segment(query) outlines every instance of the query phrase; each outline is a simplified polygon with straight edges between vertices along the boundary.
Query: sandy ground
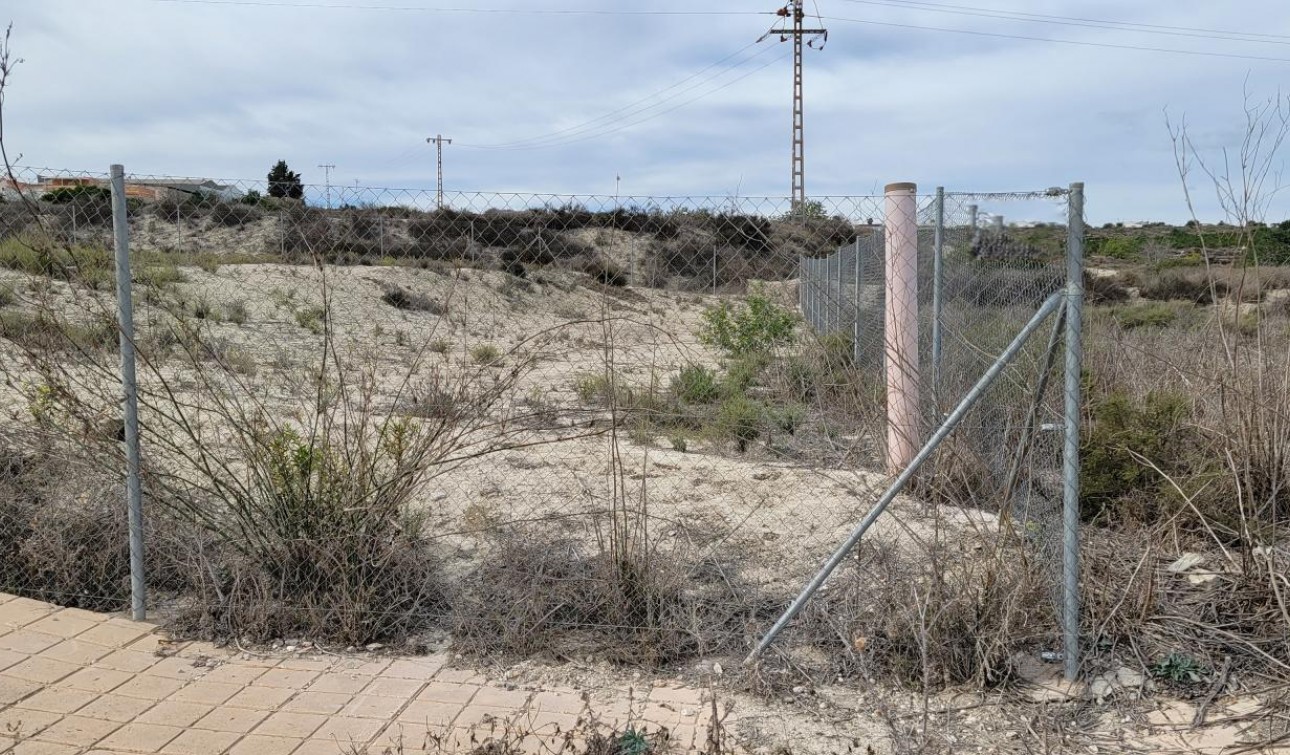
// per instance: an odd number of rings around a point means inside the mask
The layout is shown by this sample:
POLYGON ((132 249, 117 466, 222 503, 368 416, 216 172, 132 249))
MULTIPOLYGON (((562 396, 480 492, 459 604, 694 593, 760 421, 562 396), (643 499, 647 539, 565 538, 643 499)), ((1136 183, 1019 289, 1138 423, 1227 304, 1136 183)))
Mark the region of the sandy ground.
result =
MULTIPOLYGON (((198 304, 223 315, 199 322, 206 337, 240 349, 254 369, 226 372, 216 366, 157 359, 140 373, 146 390, 158 390, 164 377, 198 405, 200 380, 215 380, 277 415, 289 416, 312 391, 308 369, 324 356, 321 322, 309 310, 325 306, 337 358, 370 372, 380 411, 398 413, 409 391, 435 375, 451 375, 487 387, 519 369, 517 382, 497 408, 499 421, 528 422, 517 436, 527 444, 462 465, 433 480, 419 503, 430 512, 426 529, 448 546, 461 569, 487 556, 488 533, 515 523, 556 522, 570 536, 592 538, 593 514, 604 510, 612 485, 607 413, 579 397, 579 380, 606 374, 607 358, 621 381, 637 388, 667 387, 670 377, 687 364, 719 365, 718 357, 695 336, 703 309, 718 297, 633 288, 607 289, 576 273, 539 271, 523 281, 498 271, 358 267, 314 268, 258 264, 223 266, 213 273, 189 267, 170 293, 192 313, 198 304), (393 286, 434 300, 436 312, 398 310, 381 299, 393 286), (495 364, 480 364, 479 348, 491 344, 501 355, 495 364), (245 311, 243 323, 227 316, 231 307, 245 311)), ((889 481, 873 468, 868 439, 854 427, 832 440, 846 454, 776 458, 757 445, 742 455, 728 444, 699 436, 677 451, 665 433, 651 438, 618 436, 618 451, 632 495, 647 497, 656 533, 690 548, 735 550, 746 556, 746 579, 773 594, 791 596, 845 537, 889 481)), ((804 753, 900 751, 908 730, 920 731, 925 702, 944 751, 1156 752, 1169 750, 1219 752, 1230 730, 1176 728, 1189 703, 1117 700, 1113 706, 1087 701, 1036 702, 1028 688, 985 696, 949 693, 930 700, 876 686, 798 687, 778 701, 736 697, 739 737, 752 751, 771 752, 783 744, 804 753), (1046 715, 1075 720, 1062 741, 1038 742, 1046 715)), ((941 526, 965 533, 998 525, 988 513, 939 510, 902 496, 869 536, 887 544, 915 542, 941 526)), ((111 310, 110 292, 89 293, 4 273, 21 294, 15 307, 46 306, 76 319, 111 310)), ((552 667, 530 662, 489 670, 506 678, 592 689, 625 673, 591 660, 552 667)), ((10 343, 0 343, 9 381, 2 394, 12 421, 30 422, 30 381, 10 343)), ((68 374, 103 398, 105 417, 112 414, 111 353, 68 360, 68 374)), ((136 292, 141 343, 167 329, 170 318, 144 287, 136 292)), ((688 671, 720 682, 721 673, 707 661, 688 671)), ((1030 686, 1042 688, 1053 670, 1041 667, 1030 686)), ((795 298, 790 284, 774 291, 789 300, 795 298)))

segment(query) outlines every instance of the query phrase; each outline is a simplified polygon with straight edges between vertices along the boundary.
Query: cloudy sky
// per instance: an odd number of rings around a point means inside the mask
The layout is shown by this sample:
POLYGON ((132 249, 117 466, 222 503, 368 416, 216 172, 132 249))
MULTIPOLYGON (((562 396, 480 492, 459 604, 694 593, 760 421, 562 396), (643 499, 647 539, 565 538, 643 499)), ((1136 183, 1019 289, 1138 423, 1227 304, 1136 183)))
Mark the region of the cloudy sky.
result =
MULTIPOLYGON (((13 21, 13 53, 23 58, 6 93, 6 143, 29 166, 96 171, 118 161, 135 173, 262 179, 272 161, 285 159, 311 183, 323 183, 322 163, 333 163, 332 184, 418 188, 435 186, 434 150, 424 139, 439 132, 456 140, 444 150, 448 189, 613 194, 618 174, 623 195, 787 195, 789 191, 791 60, 777 37, 753 44, 774 21, 775 0, 103 0, 2 0, 0 21, 13 21)), ((1038 189, 1086 181, 1091 221, 1189 218, 1165 117, 1185 122, 1194 144, 1210 160, 1241 147, 1247 99, 1266 102, 1290 79, 1290 3, 1280 0, 926 0, 817 0, 831 34, 826 50, 807 52, 807 191, 813 195, 869 194, 896 180, 965 191, 1038 189)), ((1192 181, 1203 217, 1218 219, 1210 188, 1198 176, 1192 181)), ((1290 203, 1273 196, 1270 219, 1290 218, 1290 203)))

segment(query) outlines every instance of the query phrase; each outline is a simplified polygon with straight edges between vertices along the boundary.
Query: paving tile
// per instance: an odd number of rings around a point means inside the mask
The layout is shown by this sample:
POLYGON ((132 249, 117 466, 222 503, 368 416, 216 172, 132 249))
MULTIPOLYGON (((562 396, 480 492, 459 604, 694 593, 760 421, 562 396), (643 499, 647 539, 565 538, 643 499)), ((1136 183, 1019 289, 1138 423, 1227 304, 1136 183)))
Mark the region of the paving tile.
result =
POLYGON ((254 681, 257 686, 280 688, 284 689, 301 690, 306 688, 319 677, 319 672, 283 669, 279 667, 268 669, 254 681))
POLYGON ((88 747, 119 728, 121 724, 117 722, 72 715, 64 717, 41 732, 38 737, 44 741, 83 747, 88 747))
POLYGON ((532 695, 530 691, 514 690, 508 690, 492 687, 482 687, 471 701, 471 705, 479 705, 489 707, 509 708, 516 710, 523 709, 532 695))
POLYGON ((23 737, 32 737, 62 718, 61 714, 30 710, 14 707, 10 707, 0 710, 0 731, 10 736, 15 731, 23 737))
POLYGON ((131 680, 114 689, 113 692, 119 695, 159 701, 166 699, 185 685, 184 681, 155 676, 144 673, 136 676, 131 680))
POLYGON ((0 606, 0 626, 22 627, 54 613, 57 609, 46 603, 23 598, 8 601, 0 606))
POLYGON ((72 619, 79 619, 95 623, 101 623, 109 620, 110 614, 100 612, 96 612, 78 608, 61 608, 56 611, 57 615, 72 619))
POLYGON ((427 681, 442 669, 446 662, 446 657, 440 656, 430 656, 425 658, 395 660, 380 674, 383 676, 427 681))
POLYGON ((205 704, 213 706, 223 704, 243 689, 242 685, 224 683, 209 681, 205 677, 189 684, 179 690, 170 696, 168 700, 178 702, 185 702, 205 704))
POLYGON ((340 741, 317 739, 311 739, 303 742, 297 749, 292 751, 291 755, 344 755, 360 748, 365 742, 340 741))
POLYGON ((549 737, 561 734, 575 729, 583 718, 577 714, 548 711, 527 712, 521 719, 525 727, 544 737, 549 737))
POLYGON ((365 743, 371 740, 386 725, 386 721, 382 720, 341 716, 332 716, 312 735, 312 739, 344 743, 365 743))
POLYGON ((683 688, 664 686, 656 686, 651 691, 648 698, 650 702, 668 703, 677 707, 696 708, 703 703, 703 691, 691 688, 683 688))
POLYGON ((23 708, 61 714, 73 713, 96 699, 95 693, 58 687, 48 687, 22 701, 23 708))
POLYGON ((1 671, 25 660, 29 657, 28 653, 19 652, 7 650, 0 650, 0 671, 1 671))
POLYGON ((117 650, 99 660, 95 665, 102 668, 106 668, 133 673, 140 673, 150 668, 161 660, 153 654, 127 650, 117 650))
POLYGON ((78 639, 72 639, 60 642, 48 648, 40 653, 40 657, 81 665, 89 665, 112 652, 109 648, 89 643, 83 642, 78 639))
POLYGON ((124 649, 157 655, 159 657, 168 657, 181 654, 191 643, 173 640, 158 632, 154 632, 144 636, 127 645, 124 649))
POLYGON ((99 747, 127 750, 131 752, 156 752, 183 733, 184 729, 178 726, 135 722, 126 725, 99 743, 99 747))
POLYGON ((19 679, 36 682, 42 684, 51 684, 70 675, 79 670, 81 666, 43 658, 38 656, 27 660, 13 666, 5 671, 5 675, 19 679))
POLYGON ((155 629, 149 625, 116 619, 110 619, 90 628, 77 636, 78 641, 88 642, 116 649, 125 647, 152 633, 155 629))
POLYGON ((444 668, 437 673, 435 678, 439 681, 466 684, 482 685, 487 684, 487 679, 476 672, 468 670, 444 668))
POLYGON ((281 706, 295 694, 294 690, 262 687, 246 687, 223 704, 228 707, 248 708, 268 712, 275 710, 281 706))
MULTIPOLYGON (((456 752, 456 750, 439 748, 433 745, 433 741, 444 736, 445 732, 442 728, 403 722, 397 722, 390 725, 376 737, 370 750, 376 752, 384 752, 388 751, 413 753, 434 752, 456 752)), ((467 752, 474 748, 466 748, 467 752)))
POLYGON ((49 634, 23 629, 0 636, 0 650, 6 650, 21 653, 27 655, 35 655, 62 641, 62 638, 49 634))
POLYGON ((369 676, 375 676, 379 675, 391 666, 393 662, 391 659, 383 658, 366 659, 362 658, 341 659, 332 669, 333 673, 341 672, 345 673, 369 676))
POLYGON ((366 718, 378 718, 387 720, 395 716, 406 703, 405 699, 368 695, 359 695, 354 697, 346 707, 342 709, 342 715, 366 718))
POLYGON ((580 694, 572 691, 561 691, 545 690, 537 692, 529 703, 530 709, 545 712, 573 714, 580 714, 586 710, 587 704, 580 694))
POLYGON ((272 714, 253 730, 253 734, 268 736, 293 737, 297 739, 306 739, 326 722, 327 716, 318 714, 280 711, 272 714))
POLYGON ((83 668, 66 678, 61 685, 71 688, 94 693, 105 693, 115 689, 135 678, 134 674, 122 671, 101 668, 95 667, 83 668))
POLYGON ((4 755, 79 755, 85 750, 79 746, 34 740, 30 740, 17 743, 11 751, 6 751, 4 755))
POLYGON ((512 708, 496 708, 480 706, 473 703, 464 709, 454 722, 454 726, 467 728, 482 726, 487 727, 495 724, 502 725, 518 716, 520 712, 512 708))
POLYGON ((338 712, 351 700, 351 695, 342 693, 305 691, 297 694, 281 706, 281 710, 294 712, 315 713, 330 715, 338 712))
POLYGON ((177 657, 168 657, 160 660, 148 669, 148 673, 157 676, 180 680, 189 681, 205 674, 205 666, 195 666, 192 659, 177 657))
POLYGON ((439 702, 466 704, 482 689, 478 686, 452 683, 442 683, 435 681, 428 685, 422 692, 418 694, 417 699, 439 702))
POLYGON ((217 709, 193 724, 193 728, 219 731, 243 733, 249 732, 264 719, 268 716, 268 711, 226 707, 217 709))
POLYGON ((429 725, 449 726, 465 708, 463 704, 426 701, 414 701, 398 714, 398 721, 429 725))
POLYGON ((263 736, 251 734, 245 737, 228 750, 229 755, 288 755, 300 745, 301 741, 296 738, 263 736))
POLYGON ((14 704, 20 700, 42 689, 44 685, 36 682, 10 677, 4 674, 0 674, 0 707, 14 704))
POLYGON ((202 682, 210 682, 227 683, 242 686, 248 685, 265 672, 267 668, 236 665, 230 663, 217 666, 202 676, 202 682))
POLYGON ((371 683, 375 677, 368 675, 345 674, 333 672, 321 676, 309 686, 308 691, 353 694, 358 693, 371 683))
POLYGON ((241 733, 190 729, 185 731, 162 748, 161 752, 167 755, 220 755, 225 752, 242 736, 241 733))
POLYGON ((98 625, 99 621, 88 619, 69 610, 62 610, 25 626, 30 630, 65 638, 72 638, 98 625))
POLYGON ((362 694, 392 697, 409 698, 414 696, 425 686, 425 682, 413 679, 389 678, 383 676, 375 678, 367 687, 362 690, 362 694))
POLYGON ((197 703, 175 701, 173 697, 159 703, 135 720, 141 723, 161 724, 180 727, 188 727, 212 711, 215 706, 197 703))
POLYGON ((154 701, 109 694, 97 696, 94 701, 77 711, 78 715, 109 720, 124 723, 133 720, 154 705, 154 701))

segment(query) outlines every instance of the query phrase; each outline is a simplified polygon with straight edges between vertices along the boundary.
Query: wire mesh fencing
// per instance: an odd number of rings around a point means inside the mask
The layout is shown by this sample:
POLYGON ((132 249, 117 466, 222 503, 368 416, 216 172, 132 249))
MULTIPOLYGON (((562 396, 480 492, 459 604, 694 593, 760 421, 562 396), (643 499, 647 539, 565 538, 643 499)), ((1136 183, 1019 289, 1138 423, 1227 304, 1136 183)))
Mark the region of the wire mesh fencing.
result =
MULTIPOLYGON (((890 197, 821 198, 802 206, 780 198, 630 197, 448 193, 328 187, 289 186, 132 176, 124 181, 136 348, 147 581, 152 600, 188 632, 256 641, 298 636, 340 645, 412 640, 446 629, 463 650, 600 656, 667 665, 745 654, 888 484, 892 442, 920 445, 1064 280, 1064 230, 1006 239, 968 228, 966 202, 1040 201, 1062 204, 1064 196, 915 198, 912 319, 890 320, 890 197), (893 333, 902 328, 900 367, 916 397, 913 424, 890 435, 893 333)), ((110 194, 103 174, 11 175, 0 204, 0 339, 12 426, 6 433, 3 589, 88 608, 119 609, 130 603, 129 565, 120 483, 124 468, 110 194)), ((1037 543, 1051 542, 1061 401, 1051 383, 1053 351, 1037 338, 1006 370, 910 492, 955 510, 904 505, 878 527, 844 583, 802 621, 794 653, 825 653, 830 674, 864 675, 901 654, 910 629, 890 626, 892 574, 971 541, 1003 549, 998 520, 1014 516, 1037 543), (947 516, 958 533, 952 543, 940 533, 947 516)))

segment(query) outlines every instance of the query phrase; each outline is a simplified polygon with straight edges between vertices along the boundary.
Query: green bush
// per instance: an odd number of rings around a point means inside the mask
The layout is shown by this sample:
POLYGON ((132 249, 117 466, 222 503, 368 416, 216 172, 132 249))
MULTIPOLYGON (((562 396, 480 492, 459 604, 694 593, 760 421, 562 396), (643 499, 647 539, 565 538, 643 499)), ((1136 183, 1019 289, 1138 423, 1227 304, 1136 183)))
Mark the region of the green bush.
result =
POLYGON ((1134 455, 1150 460, 1167 472, 1181 470, 1186 463, 1182 458, 1182 450, 1188 446, 1183 424, 1192 416, 1192 406, 1187 396, 1173 392, 1152 392, 1138 400, 1122 392, 1116 392, 1093 402, 1091 409, 1091 423, 1081 450, 1081 508, 1084 519, 1090 520, 1129 514, 1147 521, 1154 518, 1159 499, 1165 493, 1160 475, 1134 455))
POLYGON ((740 454, 745 452, 749 444, 761 436, 764 411, 761 405, 743 395, 737 395, 728 398, 721 403, 716 419, 716 428, 722 437, 733 440, 740 454))
POLYGON ((1145 241, 1141 236, 1113 236, 1111 237, 1093 237, 1088 240, 1088 252, 1090 256, 1100 256, 1123 260, 1137 259, 1141 257, 1145 241))
POLYGON ((79 200, 110 202, 111 198, 111 191, 106 188, 96 186, 85 185, 81 186, 59 188, 44 194, 40 200, 53 204, 70 204, 79 200))
POLYGON ((1120 327, 1128 330, 1145 327, 1162 328, 1175 323, 1179 318, 1179 309, 1162 302, 1147 302, 1117 309, 1113 311, 1113 318, 1120 327))
POLYGON ((474 346, 470 350, 470 356, 475 363, 484 366, 493 366, 499 363, 502 357, 501 349, 490 343, 485 343, 474 346))
POLYGON ((751 354, 768 352, 775 347, 789 343, 792 339, 797 319, 794 313, 776 304, 763 294, 751 293, 741 306, 725 301, 707 308, 702 315, 703 322, 699 333, 700 341, 721 350, 729 357, 738 357, 751 354))
POLYGON ((671 388, 674 396, 682 402, 693 404, 706 404, 714 401, 720 396, 721 385, 716 372, 701 365, 691 365, 682 369, 672 380, 671 388))

